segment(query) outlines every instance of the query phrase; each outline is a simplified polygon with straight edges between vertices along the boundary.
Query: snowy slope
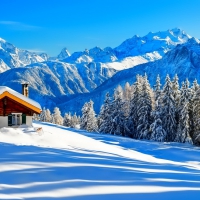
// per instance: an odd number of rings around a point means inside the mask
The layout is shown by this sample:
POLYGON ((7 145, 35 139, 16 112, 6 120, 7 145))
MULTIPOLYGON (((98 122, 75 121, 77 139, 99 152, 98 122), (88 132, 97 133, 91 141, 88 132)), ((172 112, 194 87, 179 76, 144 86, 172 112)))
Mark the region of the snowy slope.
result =
POLYGON ((177 198, 184 200, 200 198, 200 167, 199 148, 188 145, 160 143, 143 141, 136 141, 131 139, 94 133, 89 133, 79 130, 75 130, 50 124, 44 124, 36 123, 33 128, 25 128, 18 129, 4 128, 0 129, 0 146, 1 150, 0 165, 0 199, 36 199, 45 200, 49 199, 92 200, 123 199, 130 200, 134 199, 147 200, 145 199, 153 200, 157 198, 164 200, 177 200, 177 198), (38 133, 33 130, 37 127, 43 127, 43 132, 38 133))

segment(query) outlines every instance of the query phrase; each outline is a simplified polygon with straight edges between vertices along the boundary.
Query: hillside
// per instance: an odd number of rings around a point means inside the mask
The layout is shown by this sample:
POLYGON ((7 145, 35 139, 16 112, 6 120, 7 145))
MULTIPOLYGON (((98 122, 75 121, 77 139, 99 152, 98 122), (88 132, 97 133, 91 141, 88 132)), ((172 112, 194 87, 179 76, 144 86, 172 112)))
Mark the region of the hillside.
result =
POLYGON ((191 84, 196 79, 200 84, 200 41, 192 37, 187 43, 181 45, 177 45, 174 49, 165 54, 162 59, 154 62, 139 65, 132 68, 120 71, 110 78, 97 88, 91 92, 87 94, 81 94, 72 99, 67 100, 64 104, 58 106, 65 111, 75 112, 80 113, 81 109, 85 102, 89 101, 91 98, 94 102, 94 107, 97 113, 99 112, 100 108, 103 103, 106 93, 109 92, 112 94, 115 88, 119 85, 124 86, 127 81, 131 84, 135 82, 137 74, 143 75, 146 73, 148 76, 149 81, 152 87, 155 84, 157 75, 159 74, 161 79, 161 83, 164 84, 165 78, 168 73, 172 79, 176 73, 179 78, 179 83, 183 82, 187 77, 191 84))
POLYGON ((147 141, 137 141, 132 139, 94 133, 89 133, 79 130, 70 129, 65 127, 44 123, 35 123, 34 128, 22 127, 18 129, 4 128, 0 129, 0 149, 5 153, 0 156, 0 199, 38 199, 42 200, 53 199, 88 200, 92 199, 101 200, 114 199, 119 200, 124 199, 129 200, 133 199, 150 200, 157 198, 165 200, 177 200, 177 198, 184 200, 200 198, 200 184, 199 179, 200 167, 199 148, 184 144, 170 143, 159 143, 147 141), (44 131, 38 133, 33 130, 38 127, 42 127, 44 131))

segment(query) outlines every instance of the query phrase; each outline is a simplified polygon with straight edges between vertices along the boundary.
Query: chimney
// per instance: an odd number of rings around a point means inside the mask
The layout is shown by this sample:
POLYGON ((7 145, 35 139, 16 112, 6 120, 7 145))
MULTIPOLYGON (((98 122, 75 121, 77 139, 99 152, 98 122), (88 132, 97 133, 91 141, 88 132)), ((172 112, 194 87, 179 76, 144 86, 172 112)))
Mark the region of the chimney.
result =
POLYGON ((28 85, 30 84, 26 83, 23 83, 22 86, 22 94, 27 97, 29 96, 28 85))

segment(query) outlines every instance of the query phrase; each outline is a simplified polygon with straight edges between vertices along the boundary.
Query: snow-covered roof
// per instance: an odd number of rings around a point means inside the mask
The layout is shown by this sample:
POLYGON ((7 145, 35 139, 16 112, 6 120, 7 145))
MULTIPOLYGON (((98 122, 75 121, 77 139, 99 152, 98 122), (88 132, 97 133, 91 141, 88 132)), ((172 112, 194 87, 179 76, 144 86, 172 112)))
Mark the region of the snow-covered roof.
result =
POLYGON ((24 101, 41 110, 41 107, 39 103, 27 97, 22 94, 18 93, 20 92, 15 91, 8 87, 4 86, 0 86, 0 95, 4 93, 5 92, 7 92, 24 101))

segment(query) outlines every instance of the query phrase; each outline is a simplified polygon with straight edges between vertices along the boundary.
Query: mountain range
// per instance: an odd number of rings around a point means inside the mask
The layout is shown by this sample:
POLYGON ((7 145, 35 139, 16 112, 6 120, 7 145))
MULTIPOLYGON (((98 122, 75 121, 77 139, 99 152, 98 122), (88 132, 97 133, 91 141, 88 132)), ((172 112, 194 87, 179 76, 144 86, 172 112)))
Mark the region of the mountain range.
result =
POLYGON ((172 77, 177 73, 181 81, 188 77, 190 81, 195 79, 200 80, 199 70, 200 62, 200 44, 199 40, 189 35, 180 29, 177 28, 166 31, 153 33, 151 32, 144 37, 134 36, 132 38, 125 40, 122 44, 115 48, 107 47, 103 49, 99 47, 95 47, 91 49, 70 54, 68 50, 64 48, 59 55, 53 58, 44 53, 38 54, 20 49, 0 38, 0 84, 8 86, 18 91, 21 91, 21 82, 29 82, 30 86, 30 97, 41 103, 41 105, 51 109, 55 106, 59 106, 63 113, 68 111, 80 113, 81 108, 85 102, 91 99, 95 102, 95 110, 98 112, 107 91, 112 92, 115 87, 119 84, 123 85, 127 82, 134 83, 136 74, 147 74, 152 85, 154 84, 157 74, 160 74, 162 83, 167 73, 172 77))

